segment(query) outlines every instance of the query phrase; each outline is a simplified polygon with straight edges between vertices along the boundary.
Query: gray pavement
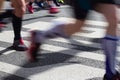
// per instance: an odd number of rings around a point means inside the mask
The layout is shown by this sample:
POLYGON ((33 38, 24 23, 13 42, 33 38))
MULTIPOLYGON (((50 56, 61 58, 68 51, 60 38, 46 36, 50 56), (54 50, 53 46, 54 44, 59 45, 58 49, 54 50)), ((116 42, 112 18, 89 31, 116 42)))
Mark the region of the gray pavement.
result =
MULTIPOLYGON (((34 63, 29 63, 27 57, 27 52, 21 52, 9 49, 9 48, 12 44, 13 40, 13 31, 11 23, 7 24, 7 26, 2 33, 0 33, 1 38, 0 39, 0 80, 102 80, 102 78, 105 72, 104 67, 105 67, 104 63, 105 61, 104 59, 105 57, 101 48, 101 37, 103 37, 105 32, 106 23, 102 15, 92 11, 88 17, 86 23, 85 27, 83 28, 83 32, 74 34, 71 39, 67 40, 59 37, 55 39, 46 40, 44 44, 42 46, 42 51, 38 53, 38 57, 39 61, 34 63)), ((27 46, 29 46, 29 31, 34 29, 45 30, 52 27, 50 26, 52 25, 51 21, 62 21, 73 22, 74 20, 70 18, 72 18, 72 14, 68 14, 71 12, 69 7, 65 5, 60 8, 61 12, 57 14, 53 15, 54 14, 49 14, 47 10, 41 10, 37 11, 32 14, 26 13, 23 20, 23 25, 22 34, 24 41, 27 46)), ((118 47, 118 52, 120 52, 119 45, 118 47)), ((118 60, 120 60, 120 57, 118 57, 118 60)))

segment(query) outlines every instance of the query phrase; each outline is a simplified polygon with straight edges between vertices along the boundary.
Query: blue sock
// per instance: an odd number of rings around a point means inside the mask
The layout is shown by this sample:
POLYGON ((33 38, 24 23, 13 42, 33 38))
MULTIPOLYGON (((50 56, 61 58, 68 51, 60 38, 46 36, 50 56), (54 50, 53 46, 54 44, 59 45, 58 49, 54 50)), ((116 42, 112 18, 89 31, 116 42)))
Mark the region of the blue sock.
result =
POLYGON ((116 75, 116 69, 115 68, 116 62, 116 58, 117 50, 116 52, 117 48, 117 44, 118 38, 116 36, 106 35, 106 37, 104 37, 102 42, 103 44, 103 46, 102 46, 104 50, 104 52, 106 56, 106 74, 107 78, 109 78, 110 79, 115 73, 116 75))

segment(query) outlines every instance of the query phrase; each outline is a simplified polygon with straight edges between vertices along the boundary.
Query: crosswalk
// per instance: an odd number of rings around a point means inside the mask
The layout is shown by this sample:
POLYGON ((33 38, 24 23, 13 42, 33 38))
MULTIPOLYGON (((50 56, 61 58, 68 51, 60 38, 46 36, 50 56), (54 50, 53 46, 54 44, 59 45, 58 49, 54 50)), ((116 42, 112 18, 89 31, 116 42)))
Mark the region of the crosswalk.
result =
MULTIPOLYGON (((1 33, 0 34, 0 53, 2 53, 0 57, 0 74, 4 72, 5 73, 10 76, 0 76, 1 79, 6 80, 12 80, 16 79, 15 77, 16 75, 18 79, 16 80, 50 80, 102 80, 102 78, 105 72, 104 67, 105 57, 102 50, 100 42, 101 42, 101 39, 100 38, 104 36, 105 32, 105 28, 107 25, 107 23, 105 22, 99 21, 87 20, 84 27, 82 32, 77 33, 72 36, 71 39, 66 39, 58 37, 58 38, 46 40, 44 44, 43 44, 41 48, 42 48, 41 54, 40 56, 40 51, 38 54, 39 62, 35 63, 27 63, 26 54, 26 52, 18 52, 14 50, 10 50, 4 51, 6 50, 6 46, 11 45, 13 40, 13 32, 8 30, 9 31, 4 31, 1 33), (18 63, 23 63, 23 65, 21 65, 18 63), (22 59, 19 61, 17 60, 22 59)), ((40 21, 32 23, 23 26, 26 30, 22 31, 22 35, 25 43, 28 47, 29 45, 29 31, 37 29, 38 30, 46 30, 51 28, 51 25, 54 25, 50 22, 40 21)), ((57 18, 52 20, 55 21, 59 21, 74 22, 74 19, 67 18, 63 17, 59 17, 57 18)), ((118 46, 118 54, 120 51, 120 46, 118 46)), ((120 57, 118 55, 117 59, 120 61, 120 57)))

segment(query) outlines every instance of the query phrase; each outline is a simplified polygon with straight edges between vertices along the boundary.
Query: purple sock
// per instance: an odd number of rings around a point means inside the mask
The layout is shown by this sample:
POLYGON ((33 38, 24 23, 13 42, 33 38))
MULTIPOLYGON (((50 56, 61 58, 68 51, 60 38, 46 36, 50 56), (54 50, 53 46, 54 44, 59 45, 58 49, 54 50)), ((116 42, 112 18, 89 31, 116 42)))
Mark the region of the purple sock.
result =
POLYGON ((116 61, 117 49, 117 42, 118 38, 115 36, 107 35, 107 36, 103 38, 102 45, 102 46, 104 50, 105 56, 106 54, 106 75, 109 79, 110 78, 115 74, 116 74, 116 68, 115 70, 116 63, 117 59, 116 61))

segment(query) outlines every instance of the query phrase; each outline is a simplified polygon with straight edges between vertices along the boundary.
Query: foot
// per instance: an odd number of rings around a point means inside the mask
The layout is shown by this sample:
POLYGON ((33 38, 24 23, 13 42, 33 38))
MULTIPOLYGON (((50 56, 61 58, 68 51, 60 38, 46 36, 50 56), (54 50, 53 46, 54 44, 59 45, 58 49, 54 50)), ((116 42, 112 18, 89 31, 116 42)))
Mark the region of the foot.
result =
POLYGON ((22 39, 18 39, 20 40, 14 40, 14 42, 12 46, 14 50, 21 51, 26 51, 28 49, 25 44, 24 44, 22 39))
POLYGON ((5 26, 5 24, 0 22, 0 32, 2 32, 2 31, 5 26))
POLYGON ((30 13, 34 13, 34 9, 33 9, 32 5, 27 5, 28 10, 30 13))
POLYGON ((30 46, 28 52, 28 57, 30 62, 34 62, 38 61, 37 56, 37 54, 41 45, 41 41, 39 40, 40 38, 36 35, 40 35, 39 32, 40 31, 35 30, 33 31, 31 31, 31 38, 30 36, 31 41, 30 46), (39 39, 38 40, 38 38, 39 38, 39 39))
POLYGON ((103 80, 120 80, 120 73, 118 71, 115 76, 114 74, 113 77, 111 79, 107 79, 106 73, 104 76, 103 80))
POLYGON ((50 15, 51 14, 59 13, 60 12, 58 8, 56 7, 51 7, 49 11, 50 15))

